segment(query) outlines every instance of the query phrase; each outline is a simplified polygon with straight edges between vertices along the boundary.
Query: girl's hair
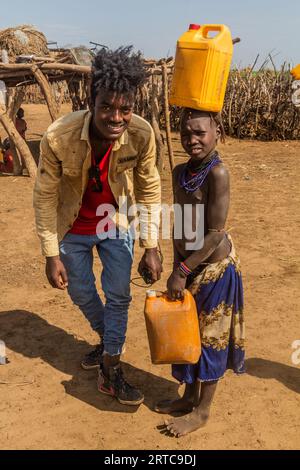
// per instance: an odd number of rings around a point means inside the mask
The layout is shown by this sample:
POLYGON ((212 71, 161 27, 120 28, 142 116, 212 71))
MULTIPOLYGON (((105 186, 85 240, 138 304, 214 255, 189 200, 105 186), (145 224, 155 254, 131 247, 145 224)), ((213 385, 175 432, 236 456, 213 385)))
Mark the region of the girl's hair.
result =
POLYGON ((139 87, 145 83, 147 75, 141 51, 133 52, 133 46, 122 47, 115 50, 114 51, 103 47, 97 54, 93 62, 92 68, 91 87, 91 98, 94 103, 97 95, 97 94, 100 89, 104 89, 108 91, 114 91, 118 93, 136 93, 139 87))
POLYGON ((213 112, 198 110, 190 108, 183 108, 181 115, 180 122, 180 127, 181 127, 184 121, 188 119, 190 119, 194 116, 195 117, 205 116, 210 117, 210 120, 213 121, 220 130, 220 140, 223 144, 225 141, 226 136, 224 127, 221 114, 220 112, 213 112))

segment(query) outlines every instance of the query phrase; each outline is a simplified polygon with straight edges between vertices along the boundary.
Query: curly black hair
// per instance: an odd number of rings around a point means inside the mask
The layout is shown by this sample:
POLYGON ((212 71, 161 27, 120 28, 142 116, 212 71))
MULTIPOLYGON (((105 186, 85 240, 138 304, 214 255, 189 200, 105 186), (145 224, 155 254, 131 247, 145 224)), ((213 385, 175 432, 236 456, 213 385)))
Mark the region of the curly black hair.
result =
POLYGON ((134 54, 132 45, 128 46, 120 47, 115 50, 111 50, 106 48, 99 50, 93 62, 91 82, 91 98, 94 103, 99 89, 104 89, 108 91, 115 91, 119 93, 125 93, 132 92, 136 95, 138 88, 144 84, 147 78, 147 74, 144 64, 142 53, 138 51, 134 54))

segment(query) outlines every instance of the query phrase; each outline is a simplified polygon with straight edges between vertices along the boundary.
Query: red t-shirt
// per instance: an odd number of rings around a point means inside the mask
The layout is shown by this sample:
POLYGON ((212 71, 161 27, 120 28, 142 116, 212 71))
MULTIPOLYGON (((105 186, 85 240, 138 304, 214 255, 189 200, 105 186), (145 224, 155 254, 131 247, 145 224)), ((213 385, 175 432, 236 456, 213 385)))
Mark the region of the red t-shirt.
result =
MULTIPOLYGON (((109 185, 108 178, 109 160, 111 153, 112 147, 111 145, 107 152, 101 160, 99 164, 97 165, 100 171, 100 180, 102 184, 102 192, 96 192, 91 189, 95 186, 95 181, 91 178, 89 179, 87 188, 83 197, 82 204, 79 214, 73 225, 73 227, 68 233, 84 235, 95 235, 98 223, 106 217, 106 213, 101 216, 97 216, 96 214, 98 207, 103 204, 110 204, 115 207, 117 206, 114 196, 109 185)), ((106 225, 102 231, 107 232, 109 228, 113 227, 106 225)), ((95 163, 95 156, 92 152, 92 162, 95 163)))

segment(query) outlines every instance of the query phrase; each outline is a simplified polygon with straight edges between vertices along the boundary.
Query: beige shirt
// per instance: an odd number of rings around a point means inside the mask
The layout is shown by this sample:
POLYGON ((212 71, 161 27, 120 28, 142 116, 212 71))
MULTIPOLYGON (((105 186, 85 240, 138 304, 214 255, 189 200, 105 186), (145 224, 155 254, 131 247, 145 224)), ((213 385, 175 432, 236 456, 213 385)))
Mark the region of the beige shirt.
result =
MULTIPOLYGON (((89 128, 92 115, 89 111, 79 111, 67 115, 59 119, 50 126, 42 139, 39 166, 34 191, 34 203, 37 231, 41 241, 43 255, 47 257, 59 255, 59 243, 71 228, 77 217, 82 204, 82 199, 88 183, 88 171, 91 165, 91 146, 89 138, 89 128)), ((109 163, 108 181, 118 206, 114 220, 119 228, 127 230, 132 220, 123 210, 125 199, 129 210, 134 202, 142 205, 140 216, 141 233, 140 245, 145 248, 157 247, 161 197, 160 179, 156 164, 156 152, 154 132, 148 122, 137 115, 133 115, 128 128, 114 144, 109 163)), ((135 212, 130 209, 131 215, 135 212)))

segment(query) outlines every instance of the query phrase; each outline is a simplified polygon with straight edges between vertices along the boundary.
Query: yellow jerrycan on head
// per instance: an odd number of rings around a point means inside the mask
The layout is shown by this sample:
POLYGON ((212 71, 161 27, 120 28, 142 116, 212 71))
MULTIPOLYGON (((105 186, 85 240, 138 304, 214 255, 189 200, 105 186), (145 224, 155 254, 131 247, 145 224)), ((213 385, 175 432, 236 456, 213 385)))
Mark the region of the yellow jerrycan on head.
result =
POLYGON ((184 291, 184 299, 174 301, 169 299, 166 294, 160 295, 151 290, 146 293, 145 309, 144 311, 152 364, 194 364, 198 362, 201 352, 200 331, 197 310, 195 301, 191 293, 187 290, 184 291))
POLYGON ((170 104, 184 107, 213 112, 220 112, 223 106, 224 99, 230 68, 233 51, 233 45, 230 31, 227 26, 214 24, 200 25, 191 24, 189 30, 178 39, 173 76, 169 99, 170 104), (210 32, 218 33, 213 37, 209 37, 210 32))

